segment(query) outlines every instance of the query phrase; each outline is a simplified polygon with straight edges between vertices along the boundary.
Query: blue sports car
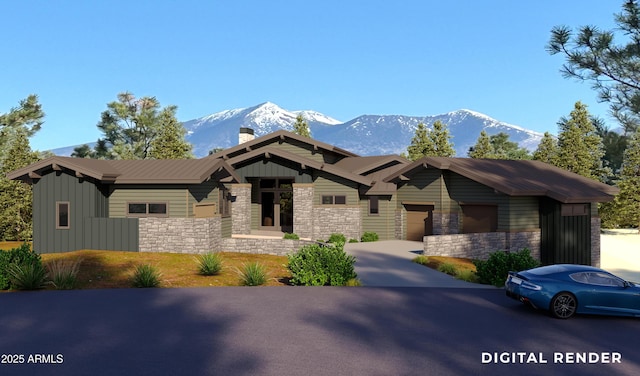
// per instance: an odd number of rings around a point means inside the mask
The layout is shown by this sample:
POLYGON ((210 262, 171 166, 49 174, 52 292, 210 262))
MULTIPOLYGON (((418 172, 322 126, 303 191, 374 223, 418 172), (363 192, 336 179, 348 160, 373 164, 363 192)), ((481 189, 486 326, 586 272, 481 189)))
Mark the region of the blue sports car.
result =
POLYGON ((601 269, 589 266, 568 264, 559 264, 540 267, 518 272, 509 272, 505 285, 507 296, 518 300, 535 308, 548 310, 552 316, 562 319, 570 318, 575 314, 596 314, 640 317, 640 285, 627 281, 601 269))

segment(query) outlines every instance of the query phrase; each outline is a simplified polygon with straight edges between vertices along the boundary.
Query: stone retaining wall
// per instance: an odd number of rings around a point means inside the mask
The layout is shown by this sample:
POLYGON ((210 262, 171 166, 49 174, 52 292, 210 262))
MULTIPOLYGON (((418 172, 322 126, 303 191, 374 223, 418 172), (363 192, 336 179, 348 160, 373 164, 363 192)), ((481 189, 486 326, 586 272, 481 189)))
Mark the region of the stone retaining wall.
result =
POLYGON ((591 266, 600 267, 601 263, 601 221, 600 217, 591 217, 591 266))
POLYGON ((320 239, 327 240, 332 233, 340 233, 345 235, 347 241, 352 238, 356 239, 360 239, 361 233, 361 215, 359 206, 347 206, 324 205, 313 207, 313 234, 314 240, 320 239))
POLYGON ((296 251, 301 247, 305 245, 314 243, 316 242, 305 240, 277 239, 253 238, 223 238, 221 244, 221 251, 235 252, 256 254, 286 255, 296 251))
POLYGON ((221 218, 218 216, 210 218, 157 218, 151 217, 139 219, 139 252, 145 252, 197 253, 206 253, 220 249, 221 233, 221 218))
POLYGON ((527 247, 531 252, 531 255, 538 260, 540 260, 540 230, 535 231, 526 231, 509 233, 503 232, 439 235, 425 236, 423 241, 424 247, 424 254, 428 256, 440 256, 459 257, 484 260, 488 258, 489 254, 498 250, 517 251, 527 247))

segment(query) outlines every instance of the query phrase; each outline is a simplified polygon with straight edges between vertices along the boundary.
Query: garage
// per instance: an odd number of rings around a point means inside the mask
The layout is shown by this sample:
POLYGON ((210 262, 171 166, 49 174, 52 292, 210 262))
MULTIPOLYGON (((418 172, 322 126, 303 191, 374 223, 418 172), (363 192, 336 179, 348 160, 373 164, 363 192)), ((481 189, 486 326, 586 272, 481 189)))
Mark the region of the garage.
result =
POLYGON ((407 225, 406 238, 407 240, 422 241, 424 236, 433 235, 433 215, 434 205, 425 203, 403 203, 406 211, 407 225))

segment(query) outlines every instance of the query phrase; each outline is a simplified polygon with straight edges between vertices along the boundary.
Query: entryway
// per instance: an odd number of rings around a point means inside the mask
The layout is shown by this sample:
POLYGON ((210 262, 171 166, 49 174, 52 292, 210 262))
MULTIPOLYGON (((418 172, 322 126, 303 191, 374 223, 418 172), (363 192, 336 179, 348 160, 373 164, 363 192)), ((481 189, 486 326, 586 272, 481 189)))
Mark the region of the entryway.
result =
POLYGON ((290 178, 261 178, 259 184, 260 210, 260 230, 266 230, 288 232, 293 232, 293 185, 294 179, 290 178))
POLYGON ((407 226, 406 239, 412 241, 418 241, 422 242, 424 236, 433 235, 433 215, 434 205, 426 204, 411 204, 405 203, 404 206, 406 210, 407 220, 407 226))

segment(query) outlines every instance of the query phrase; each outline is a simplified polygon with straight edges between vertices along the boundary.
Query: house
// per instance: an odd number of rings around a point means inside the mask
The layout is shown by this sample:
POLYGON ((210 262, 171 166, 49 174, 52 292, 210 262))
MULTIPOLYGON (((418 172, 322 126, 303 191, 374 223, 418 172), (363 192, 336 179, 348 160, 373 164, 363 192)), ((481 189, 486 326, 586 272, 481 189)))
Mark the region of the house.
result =
POLYGON ((151 160, 115 161, 52 157, 7 174, 11 178, 34 185, 34 250, 41 253, 91 249, 123 250, 147 252, 206 252, 214 250, 285 254, 310 241, 327 238, 333 233, 343 233, 348 238, 359 239, 364 232, 376 232, 381 239, 406 239, 423 241, 426 253, 483 258, 496 249, 514 250, 527 247, 545 263, 572 262, 597 265, 599 261, 599 220, 596 203, 611 200, 616 192, 614 188, 536 161, 481 160, 464 158, 425 158, 412 163, 396 155, 362 157, 341 148, 282 130, 255 139, 251 129, 241 128, 238 145, 201 159, 187 160, 151 160), (295 232, 303 240, 282 240, 282 232, 295 232))

